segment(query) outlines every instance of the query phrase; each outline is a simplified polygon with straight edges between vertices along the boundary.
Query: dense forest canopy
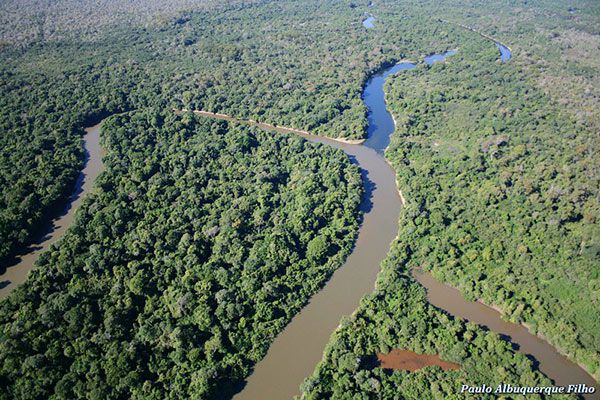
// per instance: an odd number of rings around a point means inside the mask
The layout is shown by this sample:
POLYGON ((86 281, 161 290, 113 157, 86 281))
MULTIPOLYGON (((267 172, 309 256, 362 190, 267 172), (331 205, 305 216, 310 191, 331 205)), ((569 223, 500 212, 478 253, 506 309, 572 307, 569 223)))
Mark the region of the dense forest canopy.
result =
POLYGON ((461 288, 473 299, 483 299, 486 303, 499 305, 513 321, 528 323, 533 331, 550 337, 555 344, 573 354, 595 373, 600 366, 598 351, 600 347, 600 230, 596 218, 600 214, 599 193, 600 180, 596 133, 577 126, 572 115, 549 103, 545 95, 521 80, 519 68, 476 61, 486 59, 465 42, 460 53, 444 66, 418 69, 391 79, 388 88, 390 108, 394 114, 401 116, 388 157, 396 163, 400 183, 413 201, 415 233, 405 236, 414 252, 411 264, 432 269, 439 278, 461 288))
POLYGON ((125 24, 138 27, 150 27, 159 25, 178 17, 180 13, 189 10, 210 10, 231 4, 251 4, 253 1, 179 0, 159 1, 137 0, 120 1, 102 0, 58 0, 52 1, 30 0, 7 0, 0 3, 0 44, 7 44, 21 46, 36 42, 60 41, 69 38, 85 38, 89 39, 99 35, 106 31, 125 24))
MULTIPOLYGON (((354 398, 369 399, 433 399, 464 398, 468 395, 458 393, 462 385, 480 386, 484 384, 493 387, 506 382, 516 386, 550 386, 549 380, 533 369, 533 363, 524 355, 513 351, 510 345, 496 334, 481 330, 477 325, 453 318, 428 304, 424 291, 405 271, 399 270, 398 266, 408 262, 410 249, 402 241, 394 242, 393 248, 385 261, 374 292, 364 298, 359 309, 351 318, 343 321, 341 326, 334 334, 325 352, 324 360, 317 366, 315 373, 302 384, 303 398, 314 400, 354 398), (396 348, 412 350, 420 354, 440 354, 443 359, 462 364, 457 371, 444 371, 439 367, 430 367, 414 372, 398 370, 386 370, 374 366, 372 360, 376 353, 389 351, 396 348)), ((410 224, 409 219, 401 218, 400 223, 410 224)), ((543 398, 537 395, 528 395, 527 398, 543 398)), ((401 228, 401 235, 410 229, 401 228)), ((475 398, 485 398, 481 395, 471 395, 475 398)), ((570 398, 564 395, 555 398, 570 398)))
MULTIPOLYGON (((408 203, 401 218, 400 242, 393 246, 399 256, 385 266, 376 291, 362 305, 357 315, 332 338, 326 357, 313 376, 304 384, 307 397, 326 398, 344 393, 374 392, 367 383, 356 385, 340 365, 345 358, 363 358, 367 355, 397 347, 447 355, 458 363, 464 360, 447 349, 465 348, 461 335, 454 332, 455 345, 436 337, 428 348, 422 348, 423 338, 414 342, 405 335, 410 318, 432 320, 416 312, 397 313, 390 304, 410 279, 407 271, 420 266, 432 271, 437 278, 459 287, 468 298, 499 306, 511 321, 523 323, 575 359, 597 377, 600 370, 600 230, 598 226, 600 173, 597 108, 584 106, 597 103, 598 65, 592 50, 598 44, 597 23, 599 14, 597 6, 568 9, 555 2, 536 3, 519 14, 518 7, 503 9, 497 4, 472 2, 467 11, 454 1, 423 4, 423 10, 438 9, 440 18, 465 22, 458 18, 467 15, 469 24, 511 45, 514 57, 509 63, 499 64, 497 51, 478 35, 463 36, 457 45, 458 53, 443 64, 406 71, 390 78, 385 87, 387 103, 398 124, 385 157, 391 160, 408 203), (596 37, 577 46, 584 59, 573 57, 571 45, 556 48, 556 37, 596 37), (540 70, 555 76, 559 89, 547 84, 540 70), (583 102, 576 101, 581 93, 571 82, 587 86, 583 102), (497 23, 496 29, 487 29, 483 21, 497 23), (516 22, 534 18, 540 25, 516 22), (385 326, 385 335, 373 333, 385 326)), ((426 397, 427 390, 409 386, 413 378, 396 371, 391 376, 362 371, 380 381, 382 389, 403 386, 402 394, 410 398, 426 397)), ((452 379, 462 379, 458 373, 443 372, 452 379)), ((484 383, 494 379, 481 370, 484 383)), ((465 367, 466 375, 477 369, 465 367)))
POLYGON ((251 365, 262 357, 272 339, 344 259, 355 237, 362 186, 359 171, 342 152, 295 137, 186 115, 150 110, 114 116, 101 125, 107 150, 106 169, 62 243, 45 254, 27 281, 0 305, 0 399, 87 398, 144 398, 165 399, 222 397, 247 375, 251 365))
POLYGON ((153 27, 119 26, 85 40, 70 38, 59 41, 36 41, 23 48, 12 46, 4 47, 0 67, 0 191, 0 259, 3 266, 19 246, 31 239, 34 229, 49 216, 55 205, 67 196, 81 166, 81 136, 83 127, 113 113, 150 106, 169 109, 186 107, 226 113, 234 116, 290 126, 333 137, 360 138, 364 136, 366 122, 365 109, 360 98, 361 86, 368 73, 382 63, 401 58, 408 51, 415 53, 424 48, 442 48, 448 44, 447 34, 435 35, 421 20, 411 19, 377 33, 366 32, 361 24, 362 12, 348 3, 292 2, 222 6, 212 11, 187 12, 153 27))
POLYGON ((422 11, 434 9, 437 16, 453 22, 465 24, 477 30, 510 43, 515 53, 515 62, 523 67, 531 84, 540 88, 564 108, 573 113, 578 124, 586 124, 588 128, 597 130, 600 123, 600 79, 598 58, 600 57, 600 3, 596 1, 580 0, 565 2, 553 0, 515 1, 490 1, 480 0, 465 2, 457 0, 415 2, 414 7, 422 7, 422 11))
POLYGON ((303 129, 330 137, 363 138, 367 121, 360 91, 369 74, 383 65, 448 49, 459 49, 449 63, 401 73, 386 84, 388 104, 399 125, 386 155, 394 167, 408 203, 401 216, 400 231, 375 291, 333 337, 322 363, 303 388, 312 399, 335 396, 431 398, 448 397, 460 383, 508 381, 523 384, 547 383, 531 362, 493 334, 448 317, 430 306, 408 270, 421 265, 473 298, 500 306, 512 320, 525 323, 598 376, 600 364, 599 178, 600 76, 600 3, 588 0, 476 1, 375 1, 296 1, 166 2, 12 1, 0 3, 0 272, 70 193, 83 163, 82 129, 114 113, 103 128, 108 168, 65 238, 41 259, 28 282, 0 305, 0 395, 9 398, 119 398, 212 397, 216 390, 245 378, 273 337, 347 255, 357 228, 360 183, 358 171, 341 152, 246 127, 170 113, 173 109, 194 108, 303 129), (364 364, 365 357, 396 347, 437 354, 463 365, 461 371, 383 372, 364 364), (460 22, 511 45, 513 59, 501 65, 492 42, 458 25, 460 22), (361 24, 365 11, 376 15, 375 27, 367 30, 361 24))

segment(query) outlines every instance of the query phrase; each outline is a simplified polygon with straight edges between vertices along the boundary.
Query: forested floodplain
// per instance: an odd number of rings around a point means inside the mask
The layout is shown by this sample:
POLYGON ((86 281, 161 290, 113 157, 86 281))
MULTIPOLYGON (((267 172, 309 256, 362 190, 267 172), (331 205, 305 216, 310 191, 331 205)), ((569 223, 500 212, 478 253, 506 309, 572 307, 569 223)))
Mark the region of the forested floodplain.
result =
POLYGON ((338 138, 364 139, 367 117, 360 91, 372 72, 406 58, 416 60, 429 53, 458 49, 451 62, 403 72, 386 84, 387 100, 398 126, 386 154, 395 169, 407 206, 400 216, 400 233, 385 262, 375 290, 333 336, 322 363, 302 387, 307 398, 445 398, 455 396, 462 384, 549 385, 530 360, 497 335, 446 314, 428 304, 423 290, 409 273, 420 266, 459 288, 467 297, 498 306, 512 321, 524 323, 597 376, 600 365, 600 291, 598 206, 599 102, 598 2, 590 0, 509 2, 490 1, 276 1, 205 3, 137 1, 119 5, 115 19, 95 2, 60 0, 52 4, 31 1, 42 10, 37 14, 11 0, 0 5, 0 273, 70 194, 83 163, 82 129, 118 112, 103 125, 107 169, 62 242, 43 255, 27 282, 0 305, 0 398, 138 398, 227 397, 285 325, 349 253, 358 225, 361 184, 359 171, 342 152, 257 129, 166 110, 201 109, 338 138), (458 371, 424 368, 414 373, 371 368, 369 356, 402 348, 462 365, 458 371), (498 50, 489 40, 461 27, 461 23, 510 45, 514 58, 501 64, 498 50), (371 29, 361 25, 367 11, 377 19, 371 29))
POLYGON ((98 178, 97 189, 85 200, 75 223, 58 246, 45 253, 25 284, 0 304, 0 381, 3 387, 1 398, 138 398, 200 398, 225 396, 232 384, 246 376, 251 365, 263 356, 272 339, 348 254, 355 236, 362 188, 359 170, 341 151, 308 142, 299 138, 186 114, 181 116, 149 110, 111 117, 101 125, 107 153, 105 172, 98 178))
MULTIPOLYGON (((377 399, 415 399, 434 398, 439 399, 460 398, 459 389, 464 384, 495 386, 506 381, 518 386, 550 385, 550 381, 535 370, 532 363, 525 355, 515 352, 507 342, 494 333, 484 331, 476 325, 452 318, 427 303, 424 290, 409 277, 399 270, 397 266, 409 262, 408 248, 397 241, 384 264, 375 291, 364 298, 360 308, 352 317, 343 321, 341 326, 334 334, 325 352, 324 360, 320 363, 313 375, 305 381, 302 387, 304 399, 356 398, 377 399), (399 370, 386 370, 372 363, 373 354, 389 352, 396 348, 409 349, 419 354, 437 355, 444 360, 461 365, 459 370, 444 370, 439 367, 427 367, 415 372, 399 370)), ((410 222, 401 218, 400 224, 410 222)))
MULTIPOLYGON (((23 46, 1 45, 0 83, 0 270, 9 265, 18 248, 31 241, 39 225, 49 220, 58 205, 68 197, 82 164, 83 148, 80 140, 84 126, 94 124, 107 115, 148 106, 167 109, 198 109, 302 129, 321 135, 354 139, 364 138, 367 121, 360 95, 364 79, 378 66, 427 49, 442 49, 449 44, 447 32, 429 29, 426 18, 405 18, 405 14, 395 15, 392 23, 367 32, 360 22, 365 10, 346 2, 287 1, 272 3, 232 3, 185 12, 147 26, 122 24, 81 37, 69 34, 61 40, 41 37, 23 46)), ((69 8, 75 21, 85 10, 83 6, 69 8)))
MULTIPOLYGON (((363 304, 359 312, 334 335, 322 364, 304 386, 305 395, 320 398, 370 390, 368 384, 358 385, 352 381, 360 374, 378 379, 373 396, 407 381, 398 371, 389 376, 366 370, 361 362, 368 354, 399 348, 444 355, 448 348, 465 348, 464 335, 457 334, 456 343, 440 344, 440 339, 429 334, 432 344, 425 349, 406 337, 416 324, 397 311, 405 300, 390 304, 410 279, 402 270, 423 267, 432 271, 437 278, 455 285, 470 299, 497 306, 512 321, 525 324, 534 333, 546 338, 597 378, 600 365, 599 270, 598 190, 599 186, 597 126, 593 112, 574 101, 578 89, 564 87, 564 96, 541 84, 534 59, 551 71, 558 71, 564 60, 552 43, 534 33, 524 44, 510 38, 525 38, 535 25, 523 23, 523 31, 511 32, 511 25, 488 31, 483 21, 501 22, 483 2, 468 8, 479 29, 510 43, 516 57, 500 65, 499 52, 477 35, 460 38, 459 51, 449 62, 428 67, 423 65, 392 77, 386 86, 386 99, 398 125, 386 154, 397 172, 399 186, 408 202, 400 220, 400 240, 394 247, 398 256, 385 266, 376 291, 363 304), (354 370, 341 373, 343 360, 355 360, 354 370), (531 48, 532 37, 539 40, 531 48)), ((554 2, 525 7, 526 15, 546 13, 543 26, 554 25, 558 36, 569 22, 554 2)), ((463 9, 455 2, 428 2, 414 7, 437 12, 440 18, 462 15, 463 9)), ((579 8, 578 28, 583 37, 597 14, 597 6, 579 8)), ((561 72, 559 82, 566 86, 571 81, 586 84, 600 76, 589 69, 584 80, 573 76, 573 67, 561 72)), ((403 387, 416 398, 427 396, 414 383, 403 387)), ((466 380, 493 381, 486 373, 499 374, 494 368, 466 380)), ((416 312, 405 311, 415 321, 432 319, 416 312)), ((587 89, 585 102, 593 101, 593 91, 587 89)), ((423 376, 407 378, 420 382, 432 380, 423 376)), ((443 358, 466 365, 461 357, 443 358)), ((472 374, 474 369, 465 365, 464 374, 472 374)), ((386 2, 382 8, 392 9, 394 5, 386 2)), ((518 11, 508 20, 518 21, 518 11)), ((577 64, 589 63, 589 56, 577 64)))
POLYGON ((477 0, 466 3, 459 0, 450 0, 438 1, 425 1, 413 2, 414 13, 428 12, 452 23, 466 25, 478 32, 491 36, 510 46, 516 56, 514 60, 526 73, 529 83, 539 88, 563 108, 572 113, 577 123, 585 125, 589 128, 597 129, 600 122, 600 53, 597 48, 600 44, 599 26, 600 14, 600 3, 592 0, 575 0, 567 3, 553 0, 540 0, 524 2, 513 2, 477 0))
POLYGON ((386 156, 395 164, 400 186, 413 203, 409 213, 414 229, 402 237, 411 244, 412 257, 409 265, 425 267, 438 278, 460 288, 471 299, 482 299, 485 303, 499 306, 511 321, 526 323, 533 332, 549 338, 552 343, 583 364, 590 373, 598 375, 600 365, 600 266, 599 262, 600 230, 597 222, 600 206, 598 200, 600 181, 595 131, 576 123, 575 116, 552 102, 541 91, 529 83, 523 69, 511 63, 497 64, 486 47, 476 41, 462 43, 462 50, 448 64, 422 68, 392 78, 387 87, 389 107, 399 123, 386 156))

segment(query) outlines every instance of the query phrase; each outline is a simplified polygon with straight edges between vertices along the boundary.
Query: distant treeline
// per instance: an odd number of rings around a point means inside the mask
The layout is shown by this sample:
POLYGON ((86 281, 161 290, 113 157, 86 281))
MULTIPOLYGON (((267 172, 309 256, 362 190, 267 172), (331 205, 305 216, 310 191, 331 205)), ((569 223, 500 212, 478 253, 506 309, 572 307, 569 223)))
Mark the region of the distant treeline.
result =
POLYGON ((315 133, 335 137, 362 138, 366 125, 365 108, 360 98, 361 86, 369 71, 385 61, 401 58, 407 52, 430 46, 444 48, 447 38, 432 36, 424 21, 411 20, 402 25, 367 33, 361 23, 362 13, 357 7, 342 3, 289 2, 255 5, 226 5, 210 10, 184 13, 147 28, 120 24, 107 31, 103 29, 86 41, 76 36, 57 41, 37 42, 24 47, 6 46, 0 49, 0 253, 0 269, 4 268, 15 251, 31 240, 34 231, 47 221, 55 207, 67 198, 82 165, 83 151, 80 139, 84 128, 113 113, 147 107, 170 109, 186 107, 226 113, 239 117, 310 130, 315 133))

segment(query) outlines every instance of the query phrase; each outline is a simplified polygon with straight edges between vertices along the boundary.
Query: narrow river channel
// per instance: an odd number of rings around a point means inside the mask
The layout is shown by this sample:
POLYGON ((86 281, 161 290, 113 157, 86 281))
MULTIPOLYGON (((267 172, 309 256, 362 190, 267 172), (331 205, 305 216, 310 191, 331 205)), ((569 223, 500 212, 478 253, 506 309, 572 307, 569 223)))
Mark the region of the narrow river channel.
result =
POLYGON ((35 240, 33 244, 24 249, 12 265, 8 265, 5 270, 0 276, 0 299, 6 297, 12 290, 25 281, 30 271, 42 253, 63 236, 73 221, 76 212, 86 194, 92 189, 94 181, 104 168, 102 161, 104 151, 100 145, 100 124, 86 128, 86 133, 83 138, 85 151, 85 166, 78 176, 74 190, 66 204, 59 208, 53 221, 43 230, 41 235, 35 240))
MULTIPOLYGON (((371 77, 365 86, 363 99, 368 109, 368 139, 361 145, 310 135, 296 130, 253 122, 248 122, 262 128, 297 134, 313 142, 323 143, 343 150, 361 169, 365 190, 362 206, 364 216, 354 248, 344 265, 335 272, 324 288, 312 297, 309 302, 275 339, 264 359, 259 362, 236 399, 289 399, 299 393, 299 386, 312 372, 322 357, 325 346, 343 316, 349 316, 358 306, 361 298, 372 291, 380 266, 398 232, 398 223, 402 200, 396 185, 395 173, 382 155, 396 126, 385 104, 383 86, 387 76, 416 67, 413 63, 401 62, 371 77)), ((451 314, 479 324, 503 335, 520 351, 534 358, 540 370, 557 384, 584 383, 590 386, 598 386, 591 376, 544 341, 529 333, 524 327, 503 321, 497 311, 480 303, 467 302, 457 290, 437 281, 428 273, 416 272, 414 276, 426 288, 431 304, 451 314)), ((64 235, 84 197, 91 189, 94 181, 103 169, 102 158, 103 152, 99 140, 99 124, 86 129, 84 140, 86 152, 86 162, 77 182, 75 190, 63 211, 35 244, 24 250, 15 265, 8 267, 0 277, 0 298, 4 297, 18 285, 23 283, 40 254, 64 235)), ((442 60, 456 52, 454 50, 441 54, 435 54, 424 59, 427 64, 442 60)), ((205 116, 243 122, 227 116, 203 112, 196 112, 205 116)), ((504 62, 510 58, 510 49, 498 45, 504 62)), ((588 398, 599 398, 596 394, 588 398)))
MULTIPOLYGON (((344 144, 328 139, 303 134, 308 140, 327 144, 343 150, 360 166, 367 190, 363 206, 364 218, 354 250, 344 265, 336 271, 327 284, 275 339, 264 359, 256 365, 245 386, 235 399, 241 400, 271 399, 276 400, 290 399, 299 393, 299 387, 303 380, 310 375, 321 358, 327 342, 343 316, 349 316, 357 307, 361 298, 373 290, 380 263, 385 257, 391 243, 397 235, 397 223, 402 202, 396 186, 395 175, 383 156, 395 127, 395 123, 385 104, 384 84, 386 77, 399 72, 415 68, 415 63, 401 62, 372 76, 364 86, 363 99, 368 109, 368 138, 363 145, 344 144)), ((456 289, 437 281, 429 274, 422 271, 414 277, 427 291, 431 304, 453 315, 477 323, 498 333, 511 342, 514 348, 533 358, 540 371, 559 385, 584 383, 590 386, 598 386, 593 378, 579 366, 569 360, 546 342, 530 333, 522 326, 504 321, 496 310, 481 303, 467 301, 456 289)), ((456 53, 455 49, 444 53, 431 55, 423 59, 428 65, 442 61, 456 53)), ((503 63, 511 58, 510 49, 496 42, 503 63)), ((587 398, 597 399, 597 393, 587 398)))

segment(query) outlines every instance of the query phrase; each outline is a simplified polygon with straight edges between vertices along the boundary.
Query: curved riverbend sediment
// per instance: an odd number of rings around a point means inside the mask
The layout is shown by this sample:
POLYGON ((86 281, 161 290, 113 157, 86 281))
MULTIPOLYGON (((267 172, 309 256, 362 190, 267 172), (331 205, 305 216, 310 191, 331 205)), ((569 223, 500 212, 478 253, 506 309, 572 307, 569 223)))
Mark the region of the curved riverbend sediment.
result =
POLYGON ((92 189, 94 180, 104 169, 102 158, 104 151, 100 145, 100 123, 85 129, 86 133, 83 138, 85 151, 85 166, 78 176, 74 190, 64 206, 57 212, 57 216, 31 246, 26 247, 16 258, 17 262, 7 267, 4 273, 0 274, 0 299, 5 297, 20 284, 24 283, 29 273, 42 253, 63 236, 71 224, 84 196, 92 189))
MULTIPOLYGON (((323 143, 343 150, 360 166, 366 194, 361 207, 364 212, 363 221, 353 251, 343 266, 336 271, 323 289, 310 299, 310 303, 298 313, 274 341, 264 359, 257 364, 244 389, 236 398, 243 399, 267 398, 272 399, 286 399, 298 394, 300 384, 313 370, 322 357, 325 346, 342 317, 349 315, 356 309, 361 298, 372 291, 381 262, 387 255, 391 242, 397 237, 399 214, 403 202, 396 185, 395 173, 382 155, 395 128, 394 120, 385 105, 383 87, 386 76, 415 67, 413 63, 401 62, 371 77, 364 90, 363 99, 369 110, 368 139, 360 146, 360 141, 350 142, 311 135, 304 131, 251 121, 246 122, 262 128, 300 135, 311 141, 323 143)), ((449 313, 490 328, 507 337, 520 351, 530 355, 539 363, 539 369, 558 384, 584 383, 590 386, 598 386, 592 377, 545 342, 530 333, 521 326, 503 321, 499 313, 486 305, 466 301, 457 290, 441 283, 426 274, 416 274, 416 278, 427 290, 431 303, 449 313)), ((53 222, 53 226, 29 253, 22 255, 19 263, 0 276, 0 282, 7 282, 0 289, 0 297, 5 297, 14 287, 23 282, 41 253, 63 236, 83 198, 91 189, 95 179, 104 168, 101 160, 103 151, 99 143, 99 125, 87 129, 84 139, 86 152, 86 164, 78 179, 76 188, 61 216, 53 222)), ((455 51, 450 51, 443 54, 429 56, 424 60, 428 63, 443 60, 455 51)), ((243 122, 225 115, 199 111, 199 115, 243 122)))
POLYGON ((340 140, 311 135, 303 131, 251 121, 243 121, 221 114, 195 111, 200 115, 254 125, 266 129, 299 135, 313 142, 323 143, 342 150, 360 167, 365 189, 365 195, 362 202, 363 220, 352 252, 342 267, 336 270, 324 288, 313 296, 307 304, 275 339, 264 358, 256 365, 244 388, 235 398, 240 399, 289 399, 299 393, 299 386, 322 358, 324 348, 343 316, 349 315, 357 308, 362 297, 373 290, 380 264, 387 255, 391 242, 397 237, 399 214, 402 203, 395 182, 395 172, 383 157, 376 150, 369 147, 340 140))
MULTIPOLYGON (((264 359, 257 364, 245 387, 235 398, 244 400, 261 398, 278 399, 288 399, 299 393, 299 386, 305 377, 309 376, 322 357, 322 353, 330 336, 342 317, 352 313, 363 296, 371 291, 379 271, 379 264, 385 256, 397 231, 390 230, 393 225, 397 230, 397 223, 389 223, 398 220, 400 206, 405 201, 392 193, 400 193, 396 186, 395 174, 382 155, 395 129, 395 120, 386 108, 383 87, 386 76, 417 67, 413 63, 401 62, 374 75, 368 81, 363 92, 363 99, 368 109, 368 137, 363 146, 341 144, 332 140, 303 134, 309 140, 328 144, 343 150, 357 162, 362 170, 366 185, 374 186, 367 194, 367 201, 372 203, 367 209, 354 251, 343 266, 336 271, 324 289, 311 298, 310 302, 275 339, 264 359), (383 210, 376 209, 386 204, 381 194, 395 200, 383 210), (377 236, 368 236, 377 220, 382 222, 376 228, 377 236)), ((481 325, 500 334, 518 350, 533 358, 540 371, 559 385, 577 384, 584 383, 589 386, 598 386, 593 378, 579 366, 569 360, 549 344, 531 333, 522 326, 504 321, 499 312, 484 304, 465 300, 458 290, 435 280, 431 275, 422 272, 413 276, 427 289, 430 303, 450 314, 481 325)), ((430 65, 456 53, 455 49, 444 53, 430 55, 423 60, 430 65)), ((286 132, 297 133, 294 129, 279 128, 286 132)), ((593 394, 588 398, 597 398, 597 394, 593 394)))
POLYGON ((460 23, 454 23, 450 21, 442 19, 439 19, 440 22, 457 25, 464 29, 468 30, 477 34, 489 40, 493 41, 496 46, 500 52, 500 59, 502 62, 506 62, 512 58, 512 49, 507 45, 503 43, 499 40, 491 36, 481 32, 470 26, 460 23))

